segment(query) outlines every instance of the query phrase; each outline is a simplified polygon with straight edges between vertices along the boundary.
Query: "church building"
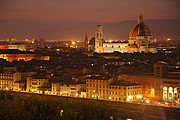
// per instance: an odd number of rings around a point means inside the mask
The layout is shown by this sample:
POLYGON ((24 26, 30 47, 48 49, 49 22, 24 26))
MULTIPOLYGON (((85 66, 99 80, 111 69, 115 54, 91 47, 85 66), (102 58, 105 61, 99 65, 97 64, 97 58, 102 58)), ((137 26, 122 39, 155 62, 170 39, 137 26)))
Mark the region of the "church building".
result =
POLYGON ((117 51, 117 52, 126 53, 132 53, 136 52, 145 53, 151 52, 154 53, 156 52, 156 48, 153 45, 153 41, 150 29, 144 24, 142 15, 140 15, 138 21, 137 25, 135 25, 132 29, 129 34, 129 42, 108 42, 104 39, 103 34, 103 26, 101 25, 97 25, 96 28, 95 33, 95 37, 91 38, 89 42, 88 49, 88 51, 100 53, 109 53, 117 51))

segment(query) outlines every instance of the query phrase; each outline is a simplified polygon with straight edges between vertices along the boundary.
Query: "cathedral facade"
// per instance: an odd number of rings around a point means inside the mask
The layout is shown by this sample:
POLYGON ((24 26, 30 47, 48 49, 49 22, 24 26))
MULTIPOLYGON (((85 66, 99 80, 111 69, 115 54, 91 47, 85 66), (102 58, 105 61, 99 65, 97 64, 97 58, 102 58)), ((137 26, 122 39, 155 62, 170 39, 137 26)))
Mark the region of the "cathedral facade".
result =
POLYGON ((89 40, 88 50, 93 52, 102 53, 109 53, 117 51, 123 53, 132 53, 136 52, 145 53, 151 52, 154 53, 156 52, 156 48, 153 45, 153 41, 150 29, 145 25, 143 21, 143 18, 140 14, 137 25, 134 26, 131 30, 129 34, 129 42, 108 42, 104 40, 103 33, 103 26, 101 25, 97 25, 96 28, 95 33, 95 37, 91 38, 90 42, 89 40))

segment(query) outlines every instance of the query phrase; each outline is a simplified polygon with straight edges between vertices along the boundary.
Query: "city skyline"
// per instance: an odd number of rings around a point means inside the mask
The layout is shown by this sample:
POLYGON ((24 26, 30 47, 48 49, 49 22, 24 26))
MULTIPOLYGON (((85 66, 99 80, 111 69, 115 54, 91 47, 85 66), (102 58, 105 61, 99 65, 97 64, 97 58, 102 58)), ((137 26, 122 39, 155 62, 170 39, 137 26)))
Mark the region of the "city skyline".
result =
POLYGON ((20 120, 147 120, 158 119, 167 120, 180 118, 180 34, 180 25, 179 6, 180 0, 97 0, 0 0, 0 107, 0 120, 11 120, 15 119, 20 120))
MULTIPOLYGON (((57 0, 53 1, 47 0, 42 1, 30 0, 32 1, 24 0, 19 0, 15 1, 11 0, 4 1, 0 1, 0 8, 1 6, 0 15, 0 24, 1 28, 0 33, 0 39, 6 39, 10 38, 23 39, 29 38, 30 39, 41 37, 48 39, 65 39, 84 40, 85 34, 88 33, 89 40, 93 36, 94 30, 94 26, 99 23, 102 23, 106 28, 105 30, 107 38, 118 39, 128 39, 128 33, 133 26, 129 26, 135 23, 124 26, 123 25, 123 21, 129 20, 133 20, 137 21, 139 14, 143 14, 146 24, 146 20, 155 19, 166 19, 177 20, 177 22, 173 22, 167 25, 175 26, 179 26, 178 21, 180 18, 179 14, 180 8, 178 7, 179 1, 175 0, 170 1, 168 0, 160 0, 156 1, 154 0, 150 1, 138 0, 139 1, 129 0, 128 1, 122 0, 121 1, 115 0, 111 1, 105 0, 92 1, 88 0, 85 1, 81 0, 76 1, 68 0, 63 0, 59 1, 57 0), (119 22, 120 20, 122 23, 118 26, 119 28, 114 27, 113 25, 119 22), (113 27, 113 30, 109 29, 113 27), (124 29, 126 30, 124 33, 124 29)), ((157 31, 163 30, 161 36, 162 38, 162 34, 168 35, 164 37, 172 37, 177 36, 177 30, 175 31, 175 35, 170 36, 171 34, 170 32, 177 28, 172 27, 171 30, 166 29, 162 28, 163 29, 157 31)), ((156 36, 156 31, 152 33, 154 37, 157 38, 158 34, 156 36)), ((152 27, 153 31, 157 29, 152 27)), ((159 23, 164 23, 163 21, 159 23)))

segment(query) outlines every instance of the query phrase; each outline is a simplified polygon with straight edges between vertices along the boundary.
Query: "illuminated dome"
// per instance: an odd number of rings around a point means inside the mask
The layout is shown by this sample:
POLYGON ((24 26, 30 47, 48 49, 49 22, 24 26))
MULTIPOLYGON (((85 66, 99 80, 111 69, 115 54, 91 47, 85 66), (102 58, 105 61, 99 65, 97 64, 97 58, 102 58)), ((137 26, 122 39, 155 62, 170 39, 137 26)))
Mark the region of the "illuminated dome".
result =
POLYGON ((130 32, 129 37, 132 38, 136 37, 137 36, 151 36, 151 32, 149 28, 143 23, 143 18, 140 14, 138 21, 138 23, 135 27, 134 26, 130 32))

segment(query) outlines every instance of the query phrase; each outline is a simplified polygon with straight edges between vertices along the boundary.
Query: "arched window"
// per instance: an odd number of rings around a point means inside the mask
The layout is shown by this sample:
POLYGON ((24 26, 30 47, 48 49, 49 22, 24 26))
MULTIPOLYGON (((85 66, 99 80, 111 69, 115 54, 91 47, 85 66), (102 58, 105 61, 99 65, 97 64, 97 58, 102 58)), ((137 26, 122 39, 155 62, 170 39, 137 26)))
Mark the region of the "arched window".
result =
POLYGON ((160 72, 160 68, 158 66, 156 69, 156 74, 159 74, 160 72))
POLYGON ((163 100, 167 100, 167 87, 165 85, 163 88, 163 100))
POLYGON ((168 92, 168 100, 172 101, 174 96, 173 89, 172 87, 169 87, 168 92))

